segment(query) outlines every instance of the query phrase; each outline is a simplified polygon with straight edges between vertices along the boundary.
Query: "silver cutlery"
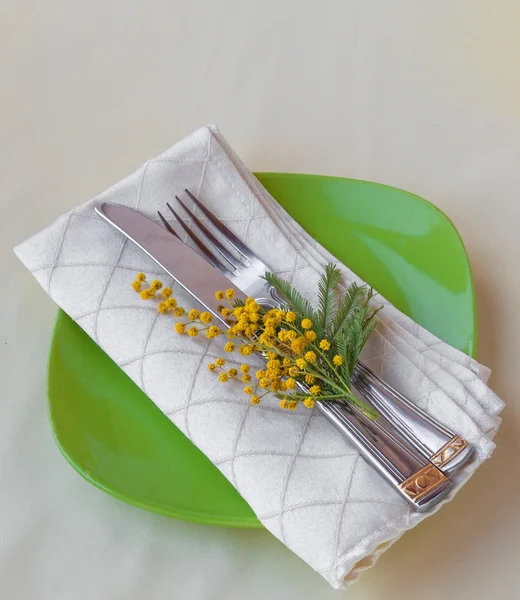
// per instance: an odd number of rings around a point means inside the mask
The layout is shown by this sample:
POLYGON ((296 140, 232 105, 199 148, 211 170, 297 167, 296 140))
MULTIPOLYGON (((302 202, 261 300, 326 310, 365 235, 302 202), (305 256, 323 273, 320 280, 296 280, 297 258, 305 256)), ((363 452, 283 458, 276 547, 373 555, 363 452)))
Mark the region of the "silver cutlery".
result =
MULTIPOLYGON (((204 237, 204 241, 182 221, 170 204, 169 208, 204 258, 181 241, 175 231, 160 212, 164 228, 133 209, 103 202, 95 211, 144 251, 187 291, 191 294, 225 326, 223 318, 219 313, 214 293, 217 288, 234 287, 238 299, 244 300, 248 296, 253 296, 260 302, 273 305, 279 304, 281 299, 274 296, 261 276, 269 269, 249 248, 221 223, 193 195, 189 194, 195 204, 199 207, 233 251, 228 248, 178 199, 204 237), (215 249, 210 250, 208 243, 215 249)), ((431 463, 418 447, 396 429, 386 415, 387 409, 381 411, 376 421, 370 419, 360 411, 346 402, 317 402, 318 409, 355 444, 360 452, 393 486, 404 497, 419 511, 428 510, 447 494, 452 484, 450 480, 438 467, 431 463)))
POLYGON ((362 362, 358 362, 352 378, 353 384, 377 411, 385 416, 397 430, 427 457, 429 461, 448 475, 454 472, 465 464, 472 456, 474 449, 468 442, 448 429, 419 408, 369 369, 362 362))
MULTIPOLYGON (((465 440, 440 424, 386 383, 363 364, 359 363, 353 374, 353 384, 366 400, 391 423, 390 429, 396 429, 431 462, 446 474, 452 473, 466 462, 472 455, 473 447, 465 440)), ((227 248, 177 195, 176 200, 214 250, 208 247, 195 232, 193 228, 188 227, 178 213, 167 202, 168 209, 193 242, 198 250, 210 263, 249 295, 259 298, 266 294, 266 282, 261 277, 269 268, 240 240, 226 227, 217 218, 199 199, 186 189, 186 193, 193 203, 204 215, 222 237, 238 253, 238 258, 231 254, 227 248)), ((159 217, 170 233, 177 234, 162 213, 158 211, 159 217)), ((274 290, 267 290, 271 295, 274 290)))

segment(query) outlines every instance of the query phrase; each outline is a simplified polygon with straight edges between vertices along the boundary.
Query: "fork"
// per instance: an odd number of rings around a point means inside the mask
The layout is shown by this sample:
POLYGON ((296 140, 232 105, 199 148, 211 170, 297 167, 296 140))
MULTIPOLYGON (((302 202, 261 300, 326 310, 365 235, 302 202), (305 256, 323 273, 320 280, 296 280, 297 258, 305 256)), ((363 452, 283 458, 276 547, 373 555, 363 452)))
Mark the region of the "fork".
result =
MULTIPOLYGON (((379 470, 419 510, 426 510, 446 493, 450 483, 446 474, 461 466, 471 455, 472 447, 464 440, 438 423, 382 380, 364 365, 360 363, 353 376, 353 385, 380 414, 374 422, 356 408, 344 402, 317 402, 318 409, 356 444, 367 460, 379 470), (417 472, 425 473, 419 483, 434 480, 436 489, 427 490, 417 483, 417 472)), ((195 250, 213 266, 218 269, 237 287, 264 305, 275 306, 283 304, 284 300, 263 280, 263 275, 270 269, 194 195, 186 189, 187 195, 208 221, 208 226, 176 195, 175 198, 193 224, 190 228, 169 202, 167 208, 195 246, 195 250)), ((166 229, 174 236, 181 238, 162 213, 158 210, 158 215, 166 229)))
MULTIPOLYGON (((434 464, 446 473, 453 472, 463 465, 471 456, 473 448, 469 443, 436 421, 380 378, 360 361, 353 374, 353 384, 374 407, 389 420, 402 436, 418 449, 434 464)), ((174 196, 185 212, 215 250, 211 250, 181 218, 168 202, 167 207, 179 224, 194 243, 198 250, 214 267, 218 269, 231 280, 236 280, 237 287, 247 288, 249 294, 261 300, 266 293, 266 285, 262 277, 269 269, 250 249, 227 228, 217 218, 202 202, 186 189, 186 194, 205 216, 223 238, 239 254, 237 259, 179 197, 174 196)), ((177 234, 159 210, 159 217, 170 233, 177 234)), ((270 289, 269 293, 279 303, 283 303, 283 299, 278 296, 275 290, 270 289)))

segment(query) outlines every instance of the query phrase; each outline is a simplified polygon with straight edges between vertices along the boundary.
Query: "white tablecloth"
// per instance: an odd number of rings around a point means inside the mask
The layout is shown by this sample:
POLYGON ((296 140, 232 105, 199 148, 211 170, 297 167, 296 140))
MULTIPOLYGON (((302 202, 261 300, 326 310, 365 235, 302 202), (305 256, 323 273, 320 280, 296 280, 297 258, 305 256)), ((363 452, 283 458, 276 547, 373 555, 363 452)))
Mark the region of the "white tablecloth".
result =
POLYGON ((400 540, 348 593, 350 599, 436 599, 443 595, 462 599, 516 599, 520 542, 519 479, 520 425, 518 358, 520 280, 518 276, 520 161, 519 5, 500 0, 491 7, 483 0, 424 2, 396 0, 306 2, 296 1, 152 1, 86 2, 1 0, 0 5, 0 195, 1 271, 3 275, 1 364, 4 393, 0 403, 0 597, 20 600, 189 599, 322 599, 343 597, 266 532, 224 529, 171 520, 126 505, 89 486, 67 464, 55 446, 46 420, 45 379, 47 348, 56 308, 12 254, 11 247, 79 202, 96 194, 202 123, 215 121, 252 170, 313 172, 375 180, 416 192, 446 211, 463 235, 474 269, 479 315, 479 359, 493 369, 491 384, 508 403, 494 456, 451 504, 400 540))

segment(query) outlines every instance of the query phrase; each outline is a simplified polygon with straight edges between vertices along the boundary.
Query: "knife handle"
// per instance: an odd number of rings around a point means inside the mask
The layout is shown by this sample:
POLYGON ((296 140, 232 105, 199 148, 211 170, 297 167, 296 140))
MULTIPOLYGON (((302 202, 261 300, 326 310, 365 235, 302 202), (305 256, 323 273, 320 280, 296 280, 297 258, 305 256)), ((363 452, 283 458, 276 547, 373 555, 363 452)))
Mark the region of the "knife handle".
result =
POLYGON ((357 389, 381 415, 383 415, 392 428, 396 429, 407 441, 420 450, 427 459, 446 474, 452 473, 466 463, 473 454, 473 447, 468 442, 433 419, 374 373, 359 361, 353 373, 352 382, 357 389))

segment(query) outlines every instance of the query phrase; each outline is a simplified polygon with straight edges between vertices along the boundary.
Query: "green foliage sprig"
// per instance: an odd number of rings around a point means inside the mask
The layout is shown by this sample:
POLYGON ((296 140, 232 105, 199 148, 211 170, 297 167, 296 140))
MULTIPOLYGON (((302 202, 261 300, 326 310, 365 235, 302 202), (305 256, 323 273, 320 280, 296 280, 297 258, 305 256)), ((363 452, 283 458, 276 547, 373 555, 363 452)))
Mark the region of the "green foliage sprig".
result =
MULTIPOLYGON (((286 308, 296 313, 296 322, 302 323, 306 318, 312 322, 312 327, 316 334, 316 343, 312 344, 316 354, 316 360, 312 366, 313 370, 318 371, 324 375, 322 382, 322 394, 334 400, 341 388, 346 400, 357 406, 373 419, 378 415, 372 408, 361 402, 353 395, 351 387, 351 378, 360 354, 377 323, 376 316, 383 306, 375 308, 370 304, 375 292, 370 288, 352 283, 343 295, 339 290, 341 271, 333 264, 328 264, 318 283, 318 306, 316 310, 290 283, 271 273, 265 273, 265 280, 275 288, 286 304, 286 308)), ((306 396, 298 391, 291 394, 284 394, 285 399, 300 400, 306 396)))

